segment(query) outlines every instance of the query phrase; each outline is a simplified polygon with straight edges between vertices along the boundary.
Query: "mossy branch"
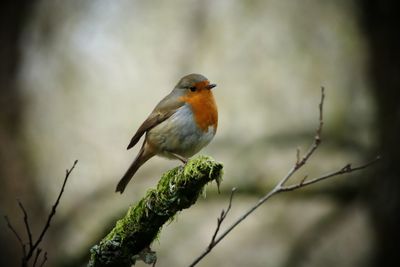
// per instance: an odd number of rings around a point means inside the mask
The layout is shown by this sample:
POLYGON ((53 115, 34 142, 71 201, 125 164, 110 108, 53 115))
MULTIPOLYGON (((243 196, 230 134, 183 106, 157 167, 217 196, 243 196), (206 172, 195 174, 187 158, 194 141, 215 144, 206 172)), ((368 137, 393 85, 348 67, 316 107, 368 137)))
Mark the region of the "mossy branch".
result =
POLYGON ((177 167, 163 174, 156 188, 149 190, 144 198, 139 201, 136 205, 130 207, 124 218, 120 219, 112 230, 99 244, 91 248, 91 257, 88 266, 93 267, 113 266, 128 267, 135 263, 138 254, 149 247, 152 242, 157 236, 163 224, 172 219, 178 211, 189 207, 195 203, 207 183, 214 181, 219 185, 222 178, 222 164, 215 161, 209 157, 203 156, 199 156, 190 160, 184 167, 177 167))

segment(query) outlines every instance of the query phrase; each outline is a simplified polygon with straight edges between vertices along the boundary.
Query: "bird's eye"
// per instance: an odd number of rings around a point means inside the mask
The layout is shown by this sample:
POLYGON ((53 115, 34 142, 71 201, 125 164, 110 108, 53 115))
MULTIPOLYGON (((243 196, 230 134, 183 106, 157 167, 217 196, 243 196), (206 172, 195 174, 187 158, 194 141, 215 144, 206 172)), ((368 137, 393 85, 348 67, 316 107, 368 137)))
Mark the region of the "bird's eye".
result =
POLYGON ((192 86, 188 88, 193 92, 196 91, 196 87, 194 86, 192 86))

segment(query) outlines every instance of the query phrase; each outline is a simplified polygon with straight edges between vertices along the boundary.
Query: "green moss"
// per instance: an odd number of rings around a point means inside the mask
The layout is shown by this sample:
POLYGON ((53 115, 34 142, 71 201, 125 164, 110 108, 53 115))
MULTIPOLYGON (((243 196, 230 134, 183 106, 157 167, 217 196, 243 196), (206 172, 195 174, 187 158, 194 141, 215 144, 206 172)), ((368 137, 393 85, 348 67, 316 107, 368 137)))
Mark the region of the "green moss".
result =
POLYGON ((138 254, 149 246, 156 238, 163 224, 172 219, 181 210, 189 207, 195 203, 207 183, 214 181, 219 185, 222 179, 222 164, 214 161, 212 158, 205 156, 197 156, 189 161, 184 167, 180 166, 173 169, 163 174, 155 189, 148 190, 145 196, 135 205, 129 208, 127 213, 124 218, 118 220, 114 228, 100 243, 91 249, 91 259, 88 266, 130 266, 135 263, 138 254))

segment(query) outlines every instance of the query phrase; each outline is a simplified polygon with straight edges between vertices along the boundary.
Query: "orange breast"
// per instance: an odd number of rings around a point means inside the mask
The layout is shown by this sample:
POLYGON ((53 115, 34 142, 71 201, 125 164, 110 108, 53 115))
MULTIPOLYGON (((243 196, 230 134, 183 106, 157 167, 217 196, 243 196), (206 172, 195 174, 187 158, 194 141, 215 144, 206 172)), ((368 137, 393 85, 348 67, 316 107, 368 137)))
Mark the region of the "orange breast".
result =
POLYGON ((208 131, 209 126, 213 126, 216 131, 218 124, 218 116, 217 107, 212 92, 208 89, 202 88, 193 92, 189 92, 184 96, 179 99, 186 102, 191 105, 194 115, 195 120, 200 129, 204 131, 208 131))

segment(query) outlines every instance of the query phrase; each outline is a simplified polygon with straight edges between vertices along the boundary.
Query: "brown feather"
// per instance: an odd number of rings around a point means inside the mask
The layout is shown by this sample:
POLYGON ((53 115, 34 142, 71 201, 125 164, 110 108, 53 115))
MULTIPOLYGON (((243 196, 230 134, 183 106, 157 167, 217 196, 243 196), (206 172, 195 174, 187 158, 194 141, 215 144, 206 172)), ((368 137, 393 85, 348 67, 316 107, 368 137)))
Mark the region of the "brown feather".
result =
POLYGON ((137 143, 143 135, 145 133, 151 129, 167 119, 176 112, 177 109, 185 104, 185 102, 176 100, 171 101, 170 95, 161 100, 146 120, 142 124, 132 138, 127 148, 128 150, 137 144, 137 143))
POLYGON ((122 194, 124 191, 127 185, 130 181, 136 172, 139 168, 141 166, 148 160, 156 154, 153 151, 150 147, 146 146, 146 141, 145 141, 137 156, 119 182, 116 188, 116 192, 120 192, 122 194))

